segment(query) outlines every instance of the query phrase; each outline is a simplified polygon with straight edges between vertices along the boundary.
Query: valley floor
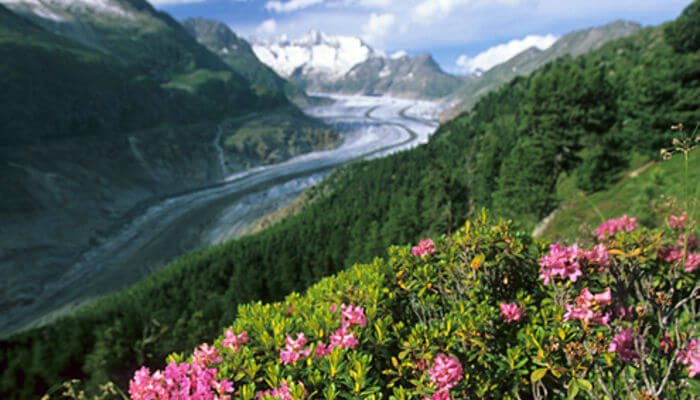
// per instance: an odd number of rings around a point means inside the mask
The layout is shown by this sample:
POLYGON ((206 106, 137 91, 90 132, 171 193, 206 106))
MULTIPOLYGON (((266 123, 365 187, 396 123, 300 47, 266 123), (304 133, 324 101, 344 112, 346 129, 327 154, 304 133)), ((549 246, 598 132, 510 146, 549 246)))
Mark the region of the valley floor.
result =
POLYGON ((437 127, 436 118, 441 109, 439 104, 377 97, 333 96, 335 104, 313 107, 306 110, 310 115, 323 119, 344 134, 343 144, 334 150, 308 153, 278 164, 259 167, 235 174, 212 186, 165 199, 144 209, 141 214, 133 217, 117 232, 82 255, 81 261, 69 267, 60 277, 44 287, 34 301, 13 306, 0 317, 0 336, 42 324, 89 301, 125 288, 165 265, 173 259, 195 249, 240 236, 247 226, 269 213, 290 203, 305 189, 317 183, 333 169, 360 159, 376 158, 426 142, 437 127))

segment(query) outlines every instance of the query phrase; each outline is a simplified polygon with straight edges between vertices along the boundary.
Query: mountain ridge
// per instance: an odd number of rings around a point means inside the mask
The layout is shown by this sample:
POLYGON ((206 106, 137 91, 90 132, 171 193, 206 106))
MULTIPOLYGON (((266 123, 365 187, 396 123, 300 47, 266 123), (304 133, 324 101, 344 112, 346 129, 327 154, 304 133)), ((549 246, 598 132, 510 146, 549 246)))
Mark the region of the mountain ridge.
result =
POLYGON ((641 29, 641 25, 633 22, 622 20, 618 20, 601 26, 573 31, 563 36, 547 49, 543 50, 533 47, 527 49, 504 62, 493 67, 474 78, 467 81, 445 99, 452 105, 440 116, 443 121, 457 116, 460 112, 470 109, 481 96, 497 88, 517 76, 525 76, 547 63, 565 55, 575 57, 596 49, 610 41, 625 37, 641 29))
POLYGON ((372 48, 357 37, 335 36, 312 30, 307 36, 291 40, 285 36, 272 40, 253 40, 253 48, 260 60, 284 76, 310 92, 320 92, 344 94, 381 95, 414 99, 438 99, 450 94, 453 88, 462 83, 463 79, 444 72, 429 53, 411 57, 399 54, 388 57, 372 48))
POLYGON ((271 68, 260 61, 253 51, 252 47, 248 42, 237 35, 226 25, 217 21, 199 17, 195 18, 187 18, 181 22, 187 31, 201 44, 217 55, 228 65, 254 85, 270 90, 278 91, 285 94, 290 100, 302 105, 308 105, 311 101, 303 90, 287 80, 281 77, 271 68))

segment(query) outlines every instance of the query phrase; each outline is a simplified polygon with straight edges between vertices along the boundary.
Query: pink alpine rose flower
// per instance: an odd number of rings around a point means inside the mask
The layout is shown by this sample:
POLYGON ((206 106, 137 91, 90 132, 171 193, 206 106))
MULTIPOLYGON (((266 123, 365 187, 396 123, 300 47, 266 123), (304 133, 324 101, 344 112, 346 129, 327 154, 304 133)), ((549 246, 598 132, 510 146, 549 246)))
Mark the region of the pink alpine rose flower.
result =
POLYGON ((607 287, 605 292, 594 295, 590 292, 588 288, 584 288, 579 296, 575 300, 575 305, 566 305, 567 311, 564 317, 564 321, 575 319, 581 320, 586 326, 592 322, 605 325, 607 326, 610 317, 610 313, 602 314, 601 309, 611 304, 611 289, 607 287))
POLYGON ((519 307, 514 303, 500 303, 500 314, 506 322, 517 322, 525 316, 525 310, 519 307))
POLYGON ((668 224, 671 228, 679 231, 684 229, 687 219, 687 212, 685 211, 684 210, 680 216, 670 216, 669 221, 668 219, 668 224))
POLYGON ((692 339, 686 346, 682 351, 677 350, 676 353, 678 362, 686 365, 690 377, 693 378, 700 373, 700 342, 696 339, 692 339))
POLYGON ((352 332, 349 332, 346 327, 341 327, 343 328, 338 329, 335 333, 331 334, 330 339, 331 348, 339 347, 344 348, 353 348, 359 343, 352 332))
POLYGON ((357 306, 341 304, 341 326, 348 328, 354 325, 366 326, 367 322, 366 318, 364 314, 364 308, 357 306))
POLYGON ((413 247, 412 252, 413 256, 423 257, 427 255, 427 254, 431 254, 435 253, 434 242, 430 239, 424 239, 426 240, 421 240, 417 246, 413 247))
POLYGON ((581 266, 579 259, 585 257, 585 252, 580 249, 577 244, 568 247, 564 247, 558 242, 550 246, 550 252, 539 259, 540 273, 539 278, 544 280, 544 284, 548 284, 557 276, 564 280, 568 279, 574 282, 582 275, 581 266))
POLYGON ((700 253, 692 253, 687 256, 684 271, 689 273, 697 270, 700 265, 700 253))
POLYGON ((463 371, 462 367, 458 360, 451 356, 449 356, 439 353, 435 359, 433 365, 428 372, 430 379, 436 386, 439 392, 443 391, 446 392, 458 384, 461 379, 462 379, 463 371))
POLYGON ((331 354, 333 348, 331 345, 327 345, 324 343, 320 343, 316 346, 315 351, 315 358, 318 359, 324 356, 331 354))
POLYGON ((605 245, 599 242, 592 250, 585 253, 585 256, 589 263, 600 266, 601 272, 603 268, 610 265, 609 253, 605 245))
POLYGON ((432 397, 428 397, 426 394, 425 398, 427 400, 451 400, 451 398, 448 390, 442 390, 435 392, 432 397))
MULTIPOLYGON (((262 400, 264 396, 270 395, 273 399, 286 400, 293 400, 292 389, 286 381, 282 381, 279 387, 272 389, 273 390, 260 391, 257 396, 259 400, 262 400)), ((306 397, 307 393, 302 383, 301 382, 297 383, 304 389, 304 397, 306 397)))
POLYGON ((631 218, 626 215, 618 219, 612 219, 604 223, 598 227, 596 232, 598 239, 606 239, 606 237, 613 237, 616 233, 620 231, 631 232, 638 227, 638 224, 635 216, 631 218))
POLYGON ((640 335, 635 333, 633 329, 628 328, 615 335, 609 345, 608 352, 616 352, 624 362, 631 363, 637 363, 639 360, 639 356, 635 346, 635 339, 641 344, 643 339, 640 335))
POLYGON ((240 346, 248 342, 248 339, 246 331, 242 331, 240 334, 236 335, 234 334, 232 329, 227 329, 225 332, 225 337, 222 341, 222 345, 237 352, 240 350, 240 346))
POLYGON ((198 365, 205 366, 216 363, 221 363, 222 359, 219 355, 219 350, 213 347, 210 347, 207 343, 203 343, 198 349, 195 349, 194 353, 193 364, 198 365))
POLYGON ((172 361, 163 372, 155 371, 152 375, 146 367, 141 367, 135 374, 129 385, 129 394, 132 400, 169 400, 173 399, 190 400, 230 400, 230 396, 226 393, 233 393, 233 384, 226 380, 219 381, 216 377, 218 370, 214 368, 207 368, 200 364, 178 363, 172 361))
POLYGON ((297 339, 293 339, 291 335, 287 335, 284 348, 280 349, 280 358, 285 365, 304 359, 310 356, 312 350, 311 347, 306 348, 302 347, 307 343, 307 341, 303 333, 297 333, 297 339))

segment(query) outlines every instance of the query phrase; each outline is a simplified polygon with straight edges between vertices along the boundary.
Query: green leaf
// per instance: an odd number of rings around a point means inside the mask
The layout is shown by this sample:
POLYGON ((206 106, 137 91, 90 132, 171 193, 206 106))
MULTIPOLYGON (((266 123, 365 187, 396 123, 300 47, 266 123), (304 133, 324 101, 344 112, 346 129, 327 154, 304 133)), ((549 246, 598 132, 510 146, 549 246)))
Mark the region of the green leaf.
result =
POLYGON ((580 378, 577 378, 577 385, 582 389, 586 391, 588 391, 592 390, 592 384, 588 380, 580 378))
POLYGON ((579 385, 578 387, 577 381, 572 379, 569 383, 568 388, 568 393, 567 398, 570 399, 574 399, 578 393, 579 391, 579 385))
POLYGON ((547 368, 542 368, 536 370, 532 372, 531 377, 531 382, 536 382, 540 380, 545 376, 547 372, 547 368))

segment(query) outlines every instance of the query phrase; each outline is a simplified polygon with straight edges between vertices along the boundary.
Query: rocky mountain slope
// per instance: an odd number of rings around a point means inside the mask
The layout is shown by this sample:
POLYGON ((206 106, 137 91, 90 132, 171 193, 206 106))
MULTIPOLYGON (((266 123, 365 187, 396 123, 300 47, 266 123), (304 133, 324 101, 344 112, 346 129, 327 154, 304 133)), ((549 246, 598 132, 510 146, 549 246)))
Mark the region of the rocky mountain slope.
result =
POLYGON ((329 84, 322 86, 322 90, 333 92, 353 94, 357 93, 375 95, 386 95, 394 97, 420 99, 437 99, 451 94, 455 87, 462 83, 461 79, 444 72, 430 54, 424 54, 413 57, 404 55, 396 58, 374 57, 354 66, 343 78, 329 84))
POLYGON ((562 37, 546 50, 541 50, 535 47, 529 48, 505 62, 494 67, 474 78, 467 81, 450 95, 448 100, 453 104, 443 115, 443 119, 448 119, 474 106, 479 98, 502 85, 517 76, 526 76, 543 65, 565 55, 575 57, 599 48, 607 42, 628 36, 641 28, 640 24, 619 20, 606 25, 572 32, 562 37))
POLYGON ((249 43, 235 34, 227 25, 216 21, 199 17, 185 19, 182 24, 185 28, 196 40, 218 56, 235 71, 252 83, 258 91, 269 90, 282 92, 290 99, 304 104, 308 104, 309 99, 301 88, 276 74, 271 68, 260 62, 249 43))
POLYGON ((254 40, 253 49, 261 61, 273 68, 276 72, 303 87, 310 92, 324 92, 348 94, 381 95, 418 99, 433 99, 443 97, 451 93, 452 88, 462 83, 460 79, 442 71, 437 63, 427 54, 414 57, 403 55, 388 57, 374 50, 360 39, 354 37, 332 36, 312 30, 307 36, 292 41, 285 36, 275 40, 254 40))
POLYGON ((334 131, 305 115, 276 90, 260 90, 190 36, 185 29, 166 14, 155 11, 147 2, 138 0, 54 1, 50 2, 2 0, 0 8, 0 181, 4 188, 0 201, 0 270, 4 277, 0 309, 30 304, 45 287, 61 277, 89 249, 101 243, 153 200, 214 183, 233 172, 264 163, 276 162, 304 152, 332 147, 340 140, 334 131))

